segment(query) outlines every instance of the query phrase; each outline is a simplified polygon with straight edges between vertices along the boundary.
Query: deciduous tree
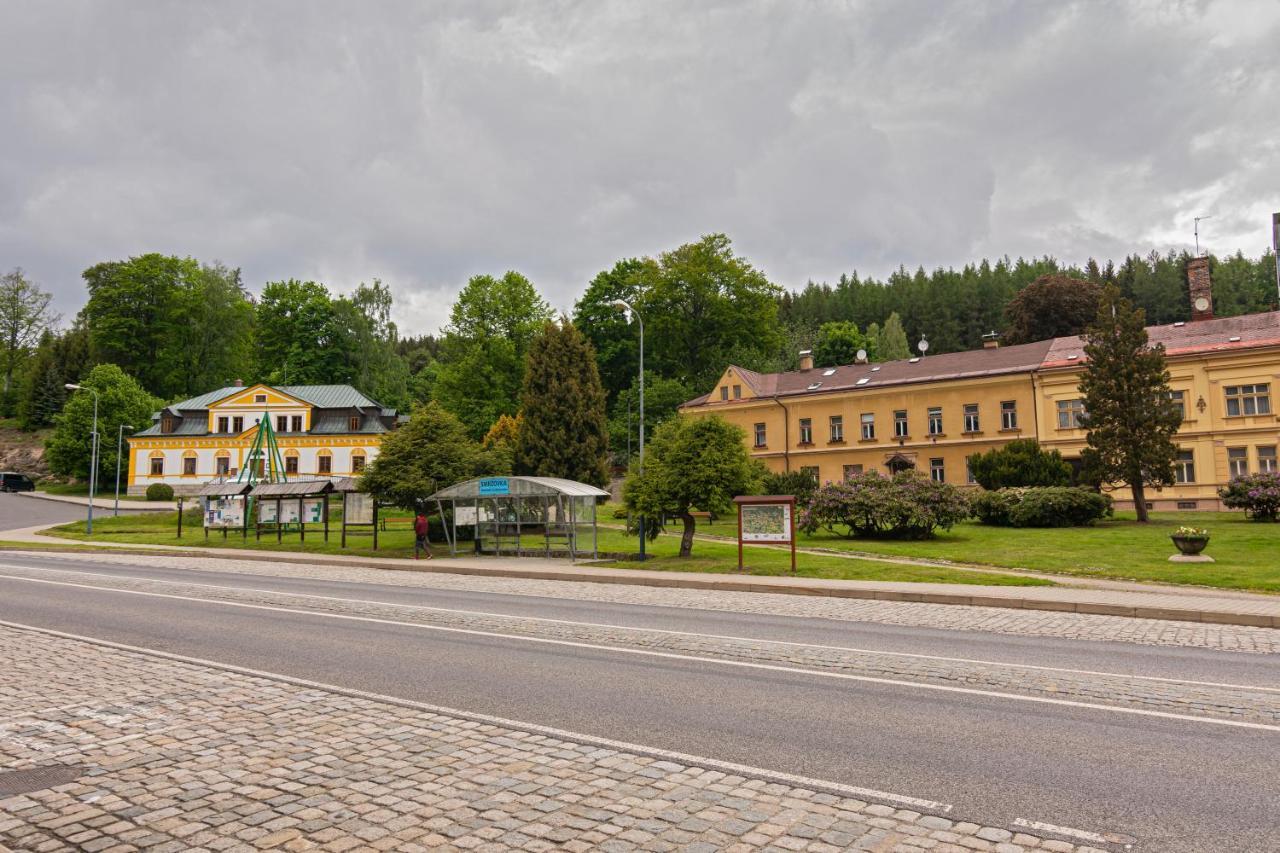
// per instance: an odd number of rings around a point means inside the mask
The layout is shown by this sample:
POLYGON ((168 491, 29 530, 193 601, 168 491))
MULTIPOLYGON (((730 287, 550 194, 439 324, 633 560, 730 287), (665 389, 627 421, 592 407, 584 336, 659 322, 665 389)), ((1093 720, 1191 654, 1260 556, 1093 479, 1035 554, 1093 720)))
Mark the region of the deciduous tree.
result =
POLYGON ((856 355, 859 350, 866 350, 867 340, 854 322, 830 322, 822 325, 819 329, 813 349, 813 354, 816 367, 827 367, 852 364, 856 361, 856 355))
POLYGON ((1096 318, 1101 290, 1100 286, 1094 282, 1061 274, 1050 274, 1041 276, 1018 292, 1005 308, 1006 325, 1004 337, 1007 344, 1019 344, 1079 334, 1096 318))
POLYGON ((3 359, 3 392, 0 396, 0 409, 6 417, 14 415, 17 402, 15 379, 20 374, 30 352, 42 335, 58 319, 49 307, 51 295, 29 280, 21 268, 17 268, 0 277, 0 354, 3 359))
POLYGON ((1138 521, 1148 521, 1145 494, 1146 487, 1173 485, 1177 447, 1173 440, 1182 418, 1179 408, 1171 403, 1163 344, 1149 345, 1144 312, 1122 296, 1113 284, 1104 288, 1095 322, 1084 333, 1084 351, 1088 360, 1079 385, 1087 409, 1083 420, 1093 464, 1104 481, 1126 483, 1131 489, 1138 521))
POLYGON ((89 388, 98 393, 99 467, 99 484, 114 473, 116 462, 116 437, 121 423, 139 430, 150 425, 152 413, 162 405, 161 401, 145 391, 135 379, 113 364, 98 364, 80 382, 84 389, 69 396, 61 412, 54 420, 55 429, 45 443, 47 461, 53 473, 87 480, 90 468, 94 397, 89 388))
POLYGON ((471 439, 461 421, 436 403, 429 403, 414 408, 407 423, 383 437, 379 454, 366 470, 361 481, 362 487, 382 501, 406 508, 425 508, 425 499, 438 490, 483 473, 484 460, 478 443, 471 439))

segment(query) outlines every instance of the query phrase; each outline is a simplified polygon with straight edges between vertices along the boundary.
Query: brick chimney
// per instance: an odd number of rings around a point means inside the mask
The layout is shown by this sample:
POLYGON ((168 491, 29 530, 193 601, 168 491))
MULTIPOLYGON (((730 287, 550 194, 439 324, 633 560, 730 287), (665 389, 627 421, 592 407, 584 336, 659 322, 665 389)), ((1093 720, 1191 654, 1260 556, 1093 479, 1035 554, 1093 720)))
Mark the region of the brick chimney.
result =
POLYGON ((998 349, 999 347, 1000 333, 993 330, 983 336, 983 345, 984 349, 998 349))
POLYGON ((812 351, 806 349, 799 352, 800 366, 800 371, 809 371, 813 369, 814 363, 812 351))
POLYGON ((233 387, 243 387, 243 379, 235 379, 233 383, 233 387))
POLYGON ((1186 268, 1192 312, 1191 317, 1192 321, 1210 320, 1214 318, 1212 299, 1212 289, 1209 268, 1209 260, 1207 256, 1189 258, 1186 268))

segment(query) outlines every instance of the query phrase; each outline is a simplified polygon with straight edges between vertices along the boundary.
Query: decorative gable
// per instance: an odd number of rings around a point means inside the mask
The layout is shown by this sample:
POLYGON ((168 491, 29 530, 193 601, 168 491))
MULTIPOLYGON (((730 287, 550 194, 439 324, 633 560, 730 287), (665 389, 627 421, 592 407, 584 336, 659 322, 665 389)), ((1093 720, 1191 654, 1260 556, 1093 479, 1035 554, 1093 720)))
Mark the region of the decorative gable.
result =
POLYGON ((244 389, 210 405, 210 411, 230 409, 276 409, 280 408, 299 409, 311 409, 311 404, 269 386, 258 384, 244 389))
POLYGON ((756 398, 759 390, 755 387, 754 377, 747 372, 731 364, 720 378, 707 401, 709 403, 731 402, 756 398))

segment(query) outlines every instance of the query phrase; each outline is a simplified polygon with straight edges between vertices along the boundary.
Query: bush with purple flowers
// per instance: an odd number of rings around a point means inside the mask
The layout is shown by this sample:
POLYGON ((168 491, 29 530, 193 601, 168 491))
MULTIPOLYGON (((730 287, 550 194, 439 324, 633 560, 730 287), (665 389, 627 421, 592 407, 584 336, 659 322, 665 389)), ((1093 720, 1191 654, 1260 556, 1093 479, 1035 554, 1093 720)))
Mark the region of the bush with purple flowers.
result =
POLYGON ((1231 479, 1228 485, 1218 491, 1224 505, 1233 509, 1244 509, 1247 516, 1255 520, 1275 522, 1280 518, 1280 472, 1264 472, 1239 476, 1231 479))
POLYGON ((846 537, 871 537, 924 539, 930 537, 936 528, 948 529, 970 515, 969 500, 963 492, 952 485, 936 482, 914 471, 903 471, 890 478, 872 471, 848 477, 845 481, 828 483, 816 490, 808 504, 798 512, 799 527, 810 534, 821 528, 846 537))

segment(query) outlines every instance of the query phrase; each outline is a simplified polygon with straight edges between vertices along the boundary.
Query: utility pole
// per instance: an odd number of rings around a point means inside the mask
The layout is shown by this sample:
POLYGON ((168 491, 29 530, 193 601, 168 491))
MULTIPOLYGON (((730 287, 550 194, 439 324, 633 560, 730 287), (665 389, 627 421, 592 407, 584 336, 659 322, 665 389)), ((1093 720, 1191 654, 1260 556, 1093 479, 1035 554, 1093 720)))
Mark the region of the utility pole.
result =
POLYGON ((63 386, 69 390, 89 390, 94 396, 94 409, 91 442, 91 451, 90 474, 88 508, 86 528, 87 535, 92 535, 94 502, 97 481, 96 477, 98 462, 98 406, 99 398, 98 393, 95 389, 83 387, 77 384, 68 383, 63 386))
MULTIPOLYGON (((630 304, 620 298, 612 303, 613 307, 628 312, 637 319, 639 330, 639 452, 638 463, 639 473, 643 475, 644 465, 645 437, 644 402, 644 387, 645 383, 644 364, 644 330, 642 317, 630 304)), ((642 563, 646 558, 646 541, 645 520, 642 514, 638 520, 639 542, 639 558, 642 563)))

